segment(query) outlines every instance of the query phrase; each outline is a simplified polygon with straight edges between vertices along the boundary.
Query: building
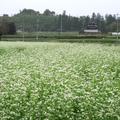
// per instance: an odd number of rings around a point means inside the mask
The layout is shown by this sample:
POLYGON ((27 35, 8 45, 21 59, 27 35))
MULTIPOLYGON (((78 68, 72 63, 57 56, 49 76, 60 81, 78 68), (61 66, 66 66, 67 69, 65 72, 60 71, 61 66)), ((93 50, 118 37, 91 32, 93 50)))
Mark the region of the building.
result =
POLYGON ((118 32, 112 32, 112 36, 118 36, 116 35, 120 36, 120 32, 116 33, 118 32))
POLYGON ((97 26, 96 23, 92 22, 90 23, 89 23, 87 27, 84 31, 84 33, 88 33, 89 35, 89 33, 93 34, 96 33, 100 33, 100 31, 99 31, 97 26))

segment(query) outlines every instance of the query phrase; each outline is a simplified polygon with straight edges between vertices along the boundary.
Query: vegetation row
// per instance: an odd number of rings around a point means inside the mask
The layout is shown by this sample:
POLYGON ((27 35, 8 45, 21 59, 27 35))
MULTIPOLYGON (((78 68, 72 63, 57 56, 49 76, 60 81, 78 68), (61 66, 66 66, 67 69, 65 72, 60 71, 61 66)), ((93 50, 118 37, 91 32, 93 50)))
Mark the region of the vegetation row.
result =
POLYGON ((120 46, 109 45, 105 44, 84 44, 56 43, 40 43, 12 42, 1 42, 0 45, 0 119, 3 120, 119 120, 120 116, 120 46))
MULTIPOLYGON (((103 16, 99 13, 93 13, 92 16, 88 15, 89 16, 77 16, 79 17, 72 16, 67 14, 66 11, 62 11, 64 12, 60 14, 55 14, 55 12, 53 11, 48 10, 48 9, 43 12, 45 13, 41 13, 37 11, 35 11, 31 9, 24 9, 19 12, 19 13, 12 16, 2 15, 4 16, 0 17, 0 21, 6 22, 4 21, 10 21, 14 22, 16 26, 16 30, 19 31, 33 32, 38 31, 61 31, 61 22, 62 24, 62 31, 74 31, 83 32, 85 28, 86 29, 88 24, 93 21, 97 24, 99 30, 103 33, 112 32, 116 32, 117 28, 116 26, 117 22, 117 18, 116 15, 108 14, 107 14, 104 16, 103 16)), ((120 24, 118 21, 118 26, 120 26, 120 24)))

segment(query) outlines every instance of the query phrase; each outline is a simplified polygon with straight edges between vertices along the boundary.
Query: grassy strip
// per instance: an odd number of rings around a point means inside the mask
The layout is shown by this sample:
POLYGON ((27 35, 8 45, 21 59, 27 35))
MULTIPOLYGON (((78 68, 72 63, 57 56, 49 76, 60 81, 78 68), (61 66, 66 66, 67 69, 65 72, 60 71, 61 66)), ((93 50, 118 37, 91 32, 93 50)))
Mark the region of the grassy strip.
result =
POLYGON ((62 39, 58 38, 60 39, 54 38, 38 38, 40 39, 32 38, 23 38, 25 39, 21 38, 2 38, 2 41, 18 41, 33 42, 63 42, 78 43, 112 43, 119 44, 120 42, 120 40, 114 39, 105 38, 97 39, 98 38, 90 39, 86 38, 85 40, 85 38, 81 39, 83 38, 79 39, 62 39))
MULTIPOLYGON (((99 35, 100 36, 92 35, 86 35, 88 36, 84 35, 81 36, 79 35, 74 36, 70 35, 51 35, 53 36, 45 35, 40 35, 37 37, 42 38, 50 38, 63 39, 76 39, 89 38, 102 38, 105 36, 99 35)), ((3 35, 2 38, 23 38, 23 35, 3 35)), ((36 38, 36 35, 24 35, 25 38, 36 38)))

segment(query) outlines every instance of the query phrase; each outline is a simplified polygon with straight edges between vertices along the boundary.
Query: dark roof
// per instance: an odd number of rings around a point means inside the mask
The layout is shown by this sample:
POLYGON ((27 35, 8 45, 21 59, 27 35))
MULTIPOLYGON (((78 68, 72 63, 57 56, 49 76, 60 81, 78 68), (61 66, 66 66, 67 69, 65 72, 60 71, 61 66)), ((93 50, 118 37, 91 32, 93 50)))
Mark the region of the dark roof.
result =
POLYGON ((93 29, 91 30, 98 29, 98 27, 97 27, 96 23, 92 22, 88 24, 87 29, 93 29))

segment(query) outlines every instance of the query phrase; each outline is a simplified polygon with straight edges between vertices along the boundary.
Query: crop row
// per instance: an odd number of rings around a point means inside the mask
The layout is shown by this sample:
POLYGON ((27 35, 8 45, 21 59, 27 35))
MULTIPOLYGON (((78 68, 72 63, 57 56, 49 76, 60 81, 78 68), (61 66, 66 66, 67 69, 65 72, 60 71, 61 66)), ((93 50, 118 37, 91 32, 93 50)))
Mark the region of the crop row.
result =
POLYGON ((0 47, 0 116, 1 120, 40 120, 118 120, 120 117, 120 46, 96 44, 87 44, 83 43, 79 44, 73 43, 74 44, 66 43, 29 43, 15 42, 9 43, 1 42, 0 47))

